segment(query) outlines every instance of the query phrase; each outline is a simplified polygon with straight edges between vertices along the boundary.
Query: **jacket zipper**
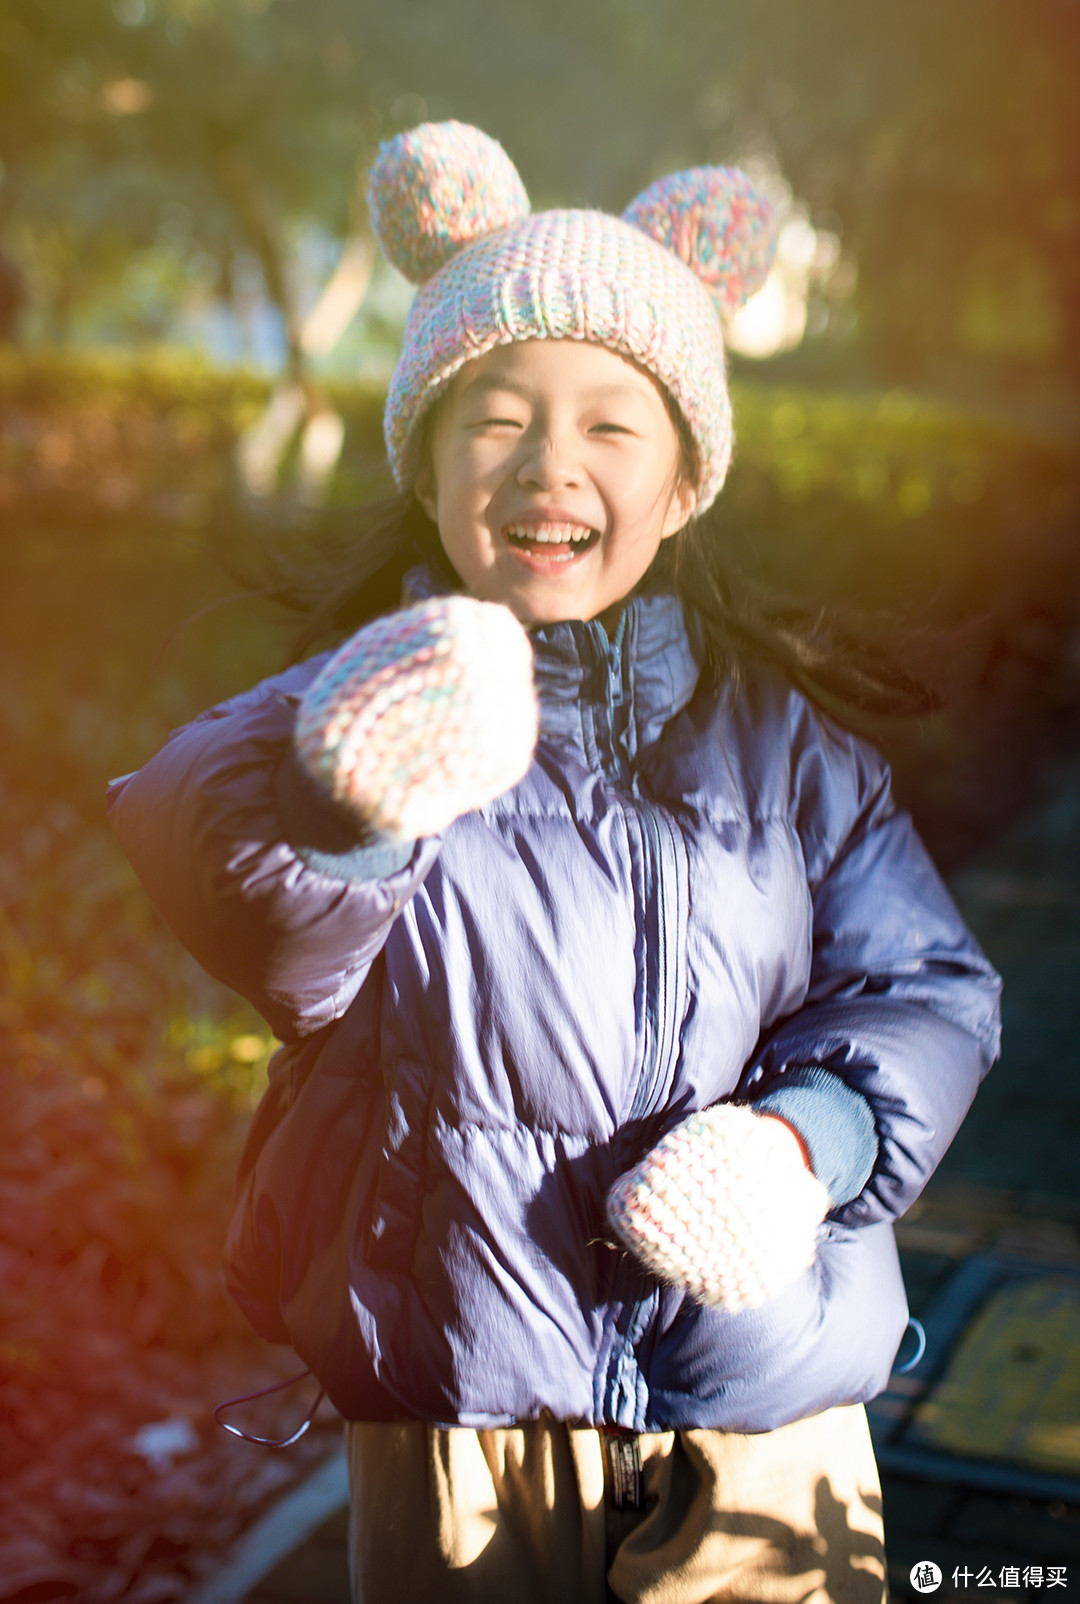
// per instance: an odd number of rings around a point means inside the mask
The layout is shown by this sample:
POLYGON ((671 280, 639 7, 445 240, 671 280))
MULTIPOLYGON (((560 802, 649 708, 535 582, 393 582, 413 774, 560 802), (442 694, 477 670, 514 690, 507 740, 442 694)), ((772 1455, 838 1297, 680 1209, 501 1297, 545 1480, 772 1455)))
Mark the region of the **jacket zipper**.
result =
POLYGON ((642 904, 643 994, 640 1000, 643 1034, 640 1069, 626 1120, 641 1119, 661 1107, 671 1083, 677 1060, 679 1025, 685 1003, 686 967, 683 937, 688 911, 688 876, 685 852, 672 823, 662 809, 640 795, 637 776, 629 756, 618 751, 616 743, 616 711, 624 706, 623 656, 627 650, 625 613, 614 641, 603 652, 606 675, 603 723, 594 722, 596 752, 605 774, 625 791, 620 798, 631 854, 640 869, 642 904), (674 919, 669 918, 669 903, 674 903, 674 919))
MULTIPOLYGON (((618 752, 616 744, 616 710, 624 705, 622 659, 626 647, 621 630, 604 654, 606 678, 603 721, 594 720, 595 749, 606 776, 619 784, 630 852, 640 872, 643 963, 643 985, 638 1003, 642 1025, 640 1067, 629 1108, 622 1122, 646 1118, 663 1106, 673 1079, 678 1055, 679 1029, 686 998, 685 932, 688 908, 688 873, 686 856, 673 825, 661 809, 640 795, 637 778, 628 755, 618 752), (674 918, 669 917, 669 900, 674 904, 674 918)), ((610 1296, 624 1306, 611 1337, 598 1401, 606 1420, 640 1430, 648 1400, 635 1353, 655 1318, 659 1292, 636 1263, 623 1257, 617 1261, 610 1296)))
POLYGON ((685 983, 685 952, 681 936, 686 924, 688 895, 685 855, 679 851, 673 826, 661 810, 639 796, 630 806, 640 830, 645 892, 645 1003, 644 1018, 645 1034, 640 1073, 628 1117, 632 1120, 646 1117, 660 1108, 669 1090, 676 1067, 685 983), (675 919, 669 918, 669 901, 675 903, 675 919))

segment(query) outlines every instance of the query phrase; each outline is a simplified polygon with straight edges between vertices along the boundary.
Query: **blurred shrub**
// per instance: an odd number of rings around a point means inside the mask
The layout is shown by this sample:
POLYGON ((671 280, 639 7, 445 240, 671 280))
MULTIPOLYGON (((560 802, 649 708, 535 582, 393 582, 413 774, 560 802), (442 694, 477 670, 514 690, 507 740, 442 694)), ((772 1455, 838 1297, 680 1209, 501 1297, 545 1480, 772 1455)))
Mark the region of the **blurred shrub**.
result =
POLYGON ((923 617, 928 608, 938 619, 961 619, 1016 600, 1014 586, 1060 552, 1072 529, 1080 499, 1080 450, 1070 441, 1045 438, 1003 417, 967 412, 903 392, 828 394, 745 386, 735 393, 736 464, 717 508, 716 519, 751 566, 789 587, 923 617))
MULTIPOLYGON (((1070 440, 1044 437, 1003 417, 967 412, 902 392, 829 394, 744 383, 735 385, 736 457, 731 477, 711 516, 742 561, 784 586, 921 614, 928 608, 949 618, 991 608, 1061 543, 1078 507, 1080 451, 1070 440)), ((232 467, 236 442, 261 414, 269 395, 268 381, 251 373, 218 371, 186 353, 164 350, 145 353, 0 351, 0 510, 18 502, 71 523, 105 523, 114 530, 119 513, 192 532, 269 509, 240 496, 232 467)), ((330 491, 330 504, 346 508, 390 488, 381 433, 382 395, 369 387, 336 385, 326 391, 346 422, 345 446, 330 491)))
POLYGON ((137 362, 106 352, 80 353, 2 350, 0 356, 0 507, 21 501, 83 517, 145 509, 181 523, 201 523, 210 505, 228 491, 230 450, 237 430, 258 413, 265 386, 248 376, 218 375, 198 362, 170 353, 148 355, 137 362))
MULTIPOLYGON (((219 371, 191 353, 164 348, 140 352, 0 349, 0 510, 20 502, 70 520, 92 520, 117 513, 148 516, 192 529, 206 526, 220 513, 233 510, 240 495, 233 467, 238 437, 258 420, 270 396, 270 384, 264 376, 239 370, 219 371)), ((334 491, 337 500, 355 490, 358 473, 365 485, 382 467, 381 395, 356 386, 333 398, 346 414, 349 439, 334 491)))

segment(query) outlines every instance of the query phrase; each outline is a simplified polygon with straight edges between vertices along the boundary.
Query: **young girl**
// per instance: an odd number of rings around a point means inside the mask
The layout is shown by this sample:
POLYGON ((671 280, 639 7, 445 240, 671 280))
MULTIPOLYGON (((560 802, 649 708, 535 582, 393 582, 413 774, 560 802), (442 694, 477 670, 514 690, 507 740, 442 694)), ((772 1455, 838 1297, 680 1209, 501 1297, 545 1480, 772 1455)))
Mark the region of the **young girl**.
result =
POLYGON ((232 1291, 265 1337, 293 1343, 349 1422, 353 1573, 358 1600, 881 1600, 885 1589, 879 1492, 861 1404, 884 1385, 907 1318, 891 1228, 934 1171, 997 1049, 997 983, 890 793, 883 762, 811 705, 778 670, 798 655, 726 604, 703 515, 723 483, 733 442, 718 308, 732 308, 764 278, 770 254, 768 210, 737 171, 703 168, 655 183, 623 214, 530 211, 519 177, 498 145, 455 123, 416 128, 383 148, 372 177, 372 210, 384 249, 420 286, 387 402, 385 437, 402 497, 371 526, 384 566, 330 609, 346 643, 205 714, 112 793, 112 818, 139 873, 182 939, 209 970, 253 1000, 284 1043, 249 1140, 227 1263, 232 1291))

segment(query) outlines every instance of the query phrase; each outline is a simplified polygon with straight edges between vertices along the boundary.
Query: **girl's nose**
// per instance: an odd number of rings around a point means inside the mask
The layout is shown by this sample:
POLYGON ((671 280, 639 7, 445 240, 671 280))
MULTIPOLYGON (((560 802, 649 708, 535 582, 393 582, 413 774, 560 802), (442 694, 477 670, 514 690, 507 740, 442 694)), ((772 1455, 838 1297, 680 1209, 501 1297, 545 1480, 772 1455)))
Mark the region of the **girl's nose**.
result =
POLYGON ((524 487, 546 490, 575 486, 581 482, 581 468, 568 442, 563 439, 547 435, 527 448, 516 475, 518 483, 524 487))

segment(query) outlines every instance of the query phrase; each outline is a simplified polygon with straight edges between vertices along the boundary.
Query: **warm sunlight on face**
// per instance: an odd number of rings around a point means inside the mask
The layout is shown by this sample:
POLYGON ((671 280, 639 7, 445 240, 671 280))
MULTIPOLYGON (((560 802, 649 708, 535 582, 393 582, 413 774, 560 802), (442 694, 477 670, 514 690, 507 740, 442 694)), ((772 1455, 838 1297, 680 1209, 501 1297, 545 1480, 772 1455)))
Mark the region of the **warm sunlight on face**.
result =
POLYGON ((438 406, 429 465, 420 476, 416 494, 436 524, 450 562, 473 595, 505 604, 526 624, 598 617, 626 597, 649 568, 663 540, 676 533, 692 514, 695 495, 680 473, 680 443, 659 388, 648 375, 605 347, 577 341, 526 341, 499 347, 464 366, 438 406))

